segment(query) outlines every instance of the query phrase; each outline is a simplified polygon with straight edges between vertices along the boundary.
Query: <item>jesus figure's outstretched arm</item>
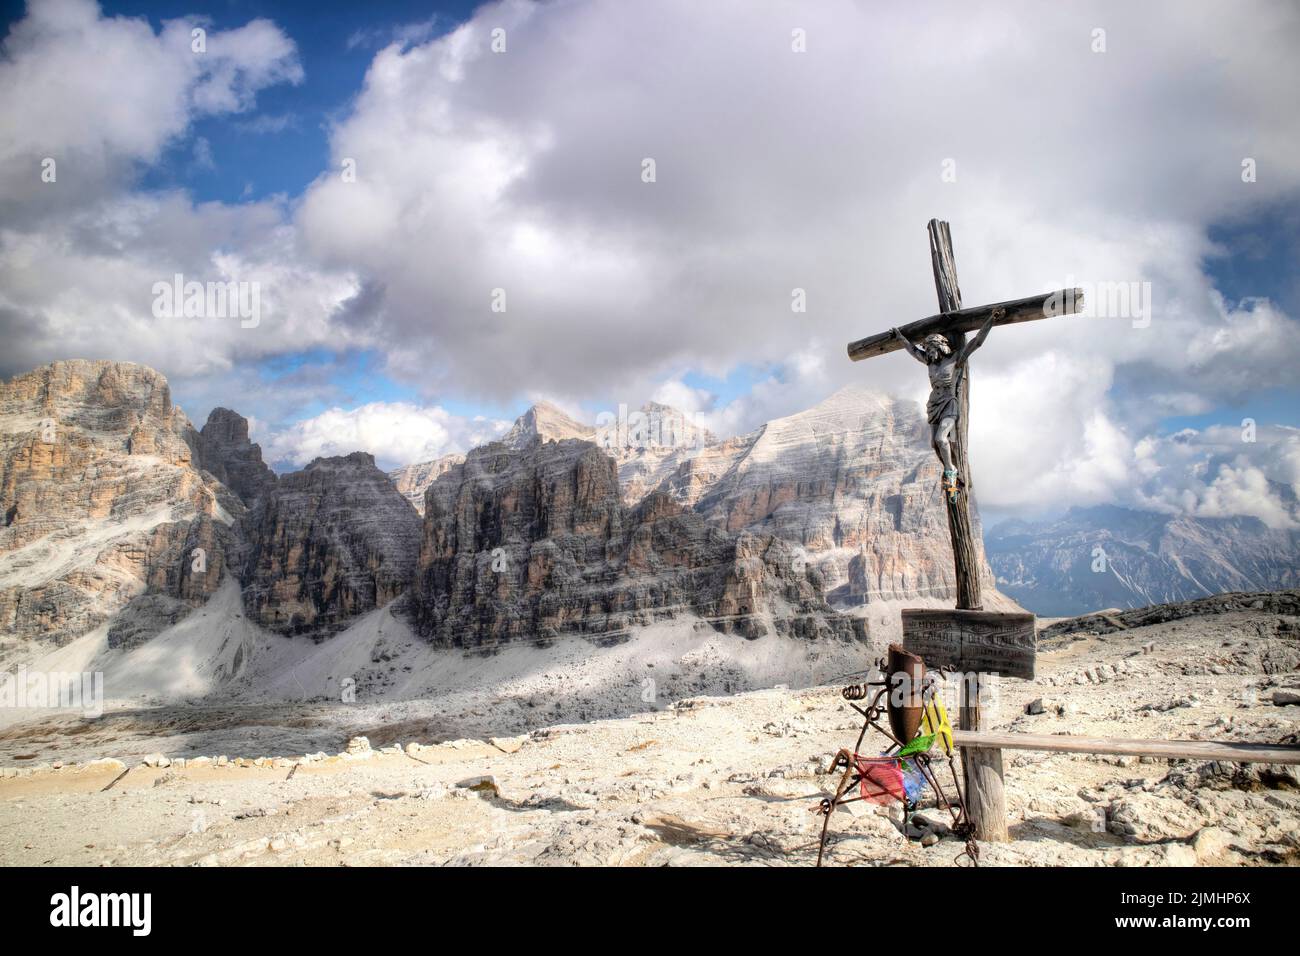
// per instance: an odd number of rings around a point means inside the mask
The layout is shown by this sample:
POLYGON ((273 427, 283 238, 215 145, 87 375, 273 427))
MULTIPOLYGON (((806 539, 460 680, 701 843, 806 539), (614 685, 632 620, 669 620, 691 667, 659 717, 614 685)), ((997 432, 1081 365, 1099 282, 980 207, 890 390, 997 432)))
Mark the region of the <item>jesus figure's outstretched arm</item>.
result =
POLYGON ((924 352, 912 343, 897 327, 892 330, 893 335, 899 340, 907 351, 917 360, 923 364, 928 364, 928 359, 924 352))
POLYGON ((982 346, 999 314, 999 310, 995 310, 989 317, 973 340, 966 344, 958 358, 958 364, 964 364, 973 352, 982 346))

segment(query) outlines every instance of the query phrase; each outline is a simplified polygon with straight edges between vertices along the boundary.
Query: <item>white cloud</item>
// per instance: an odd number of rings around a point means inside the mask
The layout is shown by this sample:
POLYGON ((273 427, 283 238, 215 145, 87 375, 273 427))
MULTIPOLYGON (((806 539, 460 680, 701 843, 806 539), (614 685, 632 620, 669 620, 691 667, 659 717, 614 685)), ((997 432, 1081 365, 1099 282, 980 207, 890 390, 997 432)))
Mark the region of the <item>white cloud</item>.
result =
POLYGON ((671 378, 660 384, 651 395, 651 400, 671 407, 693 416, 712 410, 718 398, 707 389, 691 387, 679 378, 671 378))
MULTIPOLYGON (((134 359, 204 383, 205 395, 248 381, 253 360, 298 349, 378 350, 392 373, 434 394, 507 402, 542 393, 566 408, 673 396, 724 435, 809 406, 850 381, 924 399, 924 371, 903 354, 851 364, 845 342, 936 311, 923 223, 933 215, 951 220, 966 304, 1017 297, 1077 282, 1150 282, 1151 324, 1089 316, 997 329, 973 364, 973 459, 980 502, 1006 508, 1135 498, 1147 466, 1195 509, 1261 501, 1247 465, 1216 466, 1201 489, 1182 486, 1164 457, 1143 458, 1141 440, 1166 416, 1198 414, 1270 387, 1292 387, 1300 350, 1298 322, 1267 301, 1225 302, 1206 275, 1210 224, 1250 219, 1300 196, 1300 116, 1291 101, 1300 83, 1300 21, 1290 3, 1160 3, 1088 9, 1020 2, 976 8, 960 1, 914 10, 888 4, 602 3, 493 3, 438 40, 417 23, 376 54, 351 112, 331 132, 329 164, 298 203, 194 204, 185 195, 132 192, 132 177, 208 113, 248 113, 260 88, 302 78, 291 39, 265 20, 210 35, 208 60, 189 53, 190 19, 152 30, 146 21, 104 17, 86 0, 39 0, 6 40, 0 87, 8 107, 0 118, 0 325, 7 338, 6 371, 72 355, 134 359), (229 275, 261 281, 269 315, 255 331, 230 323, 160 324, 143 290, 178 270, 201 280, 229 275), (723 377, 744 362, 771 374, 728 405, 682 384, 687 370, 723 377), (44 189, 34 163, 59 155, 59 184, 44 189), (1108 31, 1108 53, 1091 52, 1091 31, 1101 17, 1108 31), (488 50, 493 28, 507 30, 508 53, 488 50), (1242 157, 1258 161, 1258 182, 1240 181, 1242 157), (790 51, 793 25, 807 31, 807 53, 790 51), (808 312, 791 312, 792 289, 806 290, 808 312), (644 158, 656 160, 657 182, 641 181, 644 158), (356 182, 339 177, 343 159, 356 160, 356 182), (496 288, 507 291, 507 312, 490 309, 496 288), (957 182, 941 180, 943 160, 956 161, 957 182)), ((321 424, 276 439, 294 462, 331 446, 321 424)), ((423 456, 378 423, 365 429, 396 463, 423 456)), ((430 429, 414 421, 421 448, 456 444, 430 429)))
POLYGON ((34 219, 47 226, 52 210, 65 210, 100 197, 129 181, 137 164, 157 161, 165 147, 185 132, 195 116, 247 112, 259 90, 281 82, 298 82, 304 77, 293 42, 275 25, 260 18, 233 30, 213 31, 206 20, 187 18, 167 21, 157 34, 143 18, 105 17, 93 0, 31 0, 26 17, 16 22, 4 42, 0 78, 6 108, 0 112, 0 208, 9 227, 34 219), (55 160, 59 176, 55 183, 42 183, 40 162, 46 156, 55 160), (191 30, 207 28, 206 53, 193 51, 191 30))
MULTIPOLYGON (((36 232, 0 231, 0 309, 9 330, 3 362, 10 373, 58 358, 108 358, 141 362, 164 370, 176 380, 222 372, 261 356, 316 347, 339 349, 372 347, 376 340, 368 328, 346 321, 349 305, 361 291, 353 276, 320 270, 301 254, 296 233, 286 224, 284 206, 276 200, 230 206, 213 203, 196 205, 180 193, 132 195, 100 203, 36 232), (171 282, 178 272, 188 281, 257 283, 262 315, 256 327, 244 327, 238 315, 190 318, 154 316, 154 283, 171 282)), ((239 397, 231 394, 223 403, 230 404, 239 397)))
POLYGON ((1274 528, 1300 528, 1300 512, 1296 505, 1296 491, 1300 486, 1300 428, 1263 425, 1243 427, 1218 426, 1201 430, 1187 428, 1169 436, 1148 436, 1135 444, 1134 486, 1124 499, 1139 507, 1169 513, 1187 513, 1205 517, 1252 515, 1274 528))
POLYGON ((210 142, 206 137, 196 137, 193 148, 193 163, 196 168, 202 170, 215 170, 215 163, 210 142))
POLYGON ((377 26, 360 29, 350 34, 346 42, 346 49, 351 50, 358 48, 375 48, 395 43, 404 46, 429 40, 435 33, 443 18, 436 13, 426 19, 390 26, 377 26))
MULTIPOLYGON (((1152 282, 1157 307, 1150 330, 1122 328, 1122 319, 1002 331, 981 360, 996 369, 1062 338, 1089 363, 1151 361, 1170 371, 1188 370, 1187 344, 1220 321, 1201 267, 1208 223, 1292 195, 1300 182, 1300 123, 1284 90, 1300 83, 1300 68, 1288 49, 1297 21, 1282 5, 1262 4, 1247 15, 1208 5, 1187 16, 1184 5, 1107 10, 1110 53, 1091 53, 1091 23, 1066 8, 945 6, 924 17, 885 5, 562 4, 507 2, 486 6, 450 35, 412 48, 388 47, 375 58, 353 112, 332 134, 333 160, 356 159, 357 183, 326 174, 307 193, 299 223, 322 260, 355 269, 380 284, 397 367, 439 386, 503 398, 525 387, 578 397, 652 390, 684 368, 723 372, 741 362, 783 362, 818 342, 826 392, 856 377, 907 388, 898 366, 848 366, 843 342, 935 310, 923 225, 935 213, 952 219, 967 302, 991 301, 1059 287, 1067 278, 1152 282), (1227 142, 1266 158, 1271 178, 1243 188, 1238 156, 1222 154, 1227 142), (789 50, 793 22, 808 31, 808 53, 789 50), (508 53, 489 52, 490 30, 507 30, 508 53), (1212 45, 1216 96, 1201 89, 1212 45), (488 309, 495 287, 509 294, 506 314, 488 309), (790 312, 795 287, 807 290, 808 313, 790 312), (958 182, 939 178, 944 158, 957 160, 958 182), (645 156, 657 162, 657 182, 640 180, 645 156)), ((1293 329, 1274 328, 1266 342, 1300 355, 1293 329)))
MULTIPOLYGON (((347 316, 361 289, 354 276, 322 269, 302 254, 288 204, 282 199, 236 204, 196 203, 181 191, 142 191, 135 188, 136 174, 189 134, 197 117, 248 113, 260 89, 303 78, 294 43, 273 23, 258 19, 231 30, 215 30, 205 18, 169 20, 157 32, 143 19, 104 16, 90 0, 35 0, 4 41, 0 88, 7 108, 0 112, 0 318, 6 342, 0 372, 13 373, 62 357, 109 358, 142 362, 166 371, 175 385, 198 376, 229 375, 243 362, 296 349, 371 347, 374 340, 347 316), (239 316, 180 319, 153 315, 154 285, 180 273, 187 281, 248 283, 259 288, 262 318, 255 328, 243 328, 239 316), (56 160, 54 182, 40 180, 42 156, 56 160), (206 29, 206 51, 193 50, 191 30, 206 29)), ((197 136, 186 151, 194 168, 212 167, 211 143, 197 136)))
POLYGON ((463 451, 499 437, 509 426, 509 422, 478 417, 468 418, 457 416, 440 407, 423 407, 404 402, 373 402, 348 410, 334 408, 298 423, 265 439, 264 452, 269 461, 301 467, 318 457, 345 455, 355 451, 366 451, 374 455, 381 468, 390 469, 406 464, 427 461, 455 451, 463 451))

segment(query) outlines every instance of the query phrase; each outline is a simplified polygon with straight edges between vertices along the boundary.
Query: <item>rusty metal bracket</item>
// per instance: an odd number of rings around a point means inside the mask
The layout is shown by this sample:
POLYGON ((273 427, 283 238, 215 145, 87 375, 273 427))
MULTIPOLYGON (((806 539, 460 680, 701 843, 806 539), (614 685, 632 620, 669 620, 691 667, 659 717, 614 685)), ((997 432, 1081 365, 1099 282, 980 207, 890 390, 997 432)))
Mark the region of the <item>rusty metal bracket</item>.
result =
MULTIPOLYGON (((925 712, 931 705, 938 691, 939 681, 934 672, 927 673, 922 659, 906 652, 899 645, 891 645, 888 657, 876 661, 877 671, 885 676, 881 680, 864 682, 843 687, 840 693, 851 708, 864 718, 854 749, 842 748, 833 756, 825 772, 827 776, 842 771, 834 796, 822 798, 811 810, 823 816, 816 866, 820 867, 824 860, 831 817, 839 806, 865 799, 861 796, 847 796, 863 782, 857 761, 868 730, 873 729, 889 741, 886 756, 917 736, 925 712), (871 698, 865 709, 856 703, 871 698)), ((953 835, 965 839, 965 848, 955 859, 968 858, 971 866, 978 866, 979 851, 968 815, 955 762, 957 749, 944 747, 953 786, 951 799, 940 782, 930 752, 909 755, 935 794, 937 805, 949 812, 953 835)), ((903 828, 905 837, 911 808, 905 794, 903 798, 903 828)))

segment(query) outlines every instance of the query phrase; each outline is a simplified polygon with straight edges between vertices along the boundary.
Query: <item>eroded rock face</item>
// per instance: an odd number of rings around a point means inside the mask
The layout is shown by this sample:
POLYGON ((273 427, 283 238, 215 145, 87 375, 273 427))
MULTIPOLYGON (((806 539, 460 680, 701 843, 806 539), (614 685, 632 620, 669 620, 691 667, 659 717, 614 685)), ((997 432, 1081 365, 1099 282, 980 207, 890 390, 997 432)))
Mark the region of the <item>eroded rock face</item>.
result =
MULTIPOLYGON (((595 428, 583 425, 544 402, 520 417, 502 443, 515 450, 571 438, 594 441, 616 464, 623 503, 632 509, 661 493, 727 531, 773 535, 790 543, 795 559, 815 567, 835 605, 848 606, 922 598, 946 600, 956 596, 950 543, 940 489, 940 467, 930 447, 928 426, 917 403, 890 398, 862 387, 847 387, 810 410, 768 423, 749 434, 722 441, 672 407, 652 402, 631 412, 607 413, 595 428)), ((394 479, 412 499, 460 461, 442 459, 394 472, 394 479)), ((992 573, 984 563, 984 588, 993 591, 992 573)), ((971 515, 978 533, 978 510, 971 515)))
POLYGON ((303 470, 282 477, 266 492, 247 520, 248 551, 243 574, 245 607, 251 619, 279 633, 311 633, 322 636, 343 628, 350 618, 385 604, 402 593, 413 577, 420 540, 420 518, 367 453, 356 452, 348 456, 316 459, 303 470))
POLYGON ((463 463, 466 457, 462 454, 450 454, 433 460, 405 466, 388 473, 389 478, 397 489, 412 505, 422 517, 424 511, 424 499, 427 488, 439 477, 455 466, 463 463))
MULTIPOLYGON (((945 511, 940 495, 940 466, 929 445, 928 427, 918 404, 849 386, 810 410, 768 423, 750 435, 703 449, 664 480, 660 488, 722 528, 772 534, 791 542, 822 573, 835 603, 856 604, 921 597, 950 598, 956 591, 945 511)), ((986 587, 992 588, 992 575, 982 560, 986 587)), ((971 511, 978 535, 978 512, 971 511)))
MULTIPOLYGON (((167 381, 157 372, 137 364, 100 361, 56 362, 0 385, 0 626, 2 633, 63 643, 98 626, 137 598, 159 594, 190 608, 204 602, 220 585, 230 538, 229 526, 242 509, 239 501, 196 469, 186 436, 194 431, 182 412, 172 405, 167 381)), ((136 631, 136 640, 148 633, 144 623, 136 631)))
POLYGON ((251 507, 276 481, 276 475, 263 461, 260 446, 249 441, 248 420, 232 410, 218 407, 212 410, 206 423, 200 432, 190 434, 190 441, 196 464, 238 495, 246 506, 251 507))
POLYGON ((634 509, 624 505, 616 462, 590 441, 571 440, 533 443, 521 449, 497 442, 471 452, 464 464, 447 471, 427 491, 418 576, 412 602, 417 630, 433 642, 456 646, 483 647, 576 634, 596 639, 619 639, 629 628, 688 613, 697 614, 721 630, 757 637, 772 631, 810 637, 862 637, 861 624, 831 612, 822 598, 819 579, 802 568, 789 545, 768 535, 735 534, 713 526, 663 493, 650 496, 634 509))

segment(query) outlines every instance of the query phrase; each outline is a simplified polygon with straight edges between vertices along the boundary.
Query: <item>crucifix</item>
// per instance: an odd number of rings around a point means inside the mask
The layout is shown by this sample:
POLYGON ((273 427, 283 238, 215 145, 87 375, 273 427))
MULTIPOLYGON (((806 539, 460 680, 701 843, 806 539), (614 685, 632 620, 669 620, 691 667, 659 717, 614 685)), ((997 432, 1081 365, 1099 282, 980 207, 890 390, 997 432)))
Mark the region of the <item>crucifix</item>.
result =
MULTIPOLYGON (((982 676, 993 673, 1032 678, 1036 635, 1034 615, 983 612, 979 566, 980 546, 972 531, 968 502, 973 486, 968 459, 969 359, 994 327, 1078 312, 1084 302, 1082 290, 1070 289, 963 310, 948 223, 932 219, 928 225, 932 266, 940 313, 848 344, 848 356, 856 362, 903 348, 929 368, 932 390, 927 409, 933 446, 943 465, 942 485, 953 554, 957 596, 955 610, 907 609, 902 612, 904 648, 921 656, 928 665, 962 674, 961 730, 988 730, 991 716, 980 709, 982 676), (978 335, 968 344, 966 334, 978 330, 978 335)), ((969 813, 978 839, 1005 840, 1007 834, 1000 751, 962 747, 969 813)))

